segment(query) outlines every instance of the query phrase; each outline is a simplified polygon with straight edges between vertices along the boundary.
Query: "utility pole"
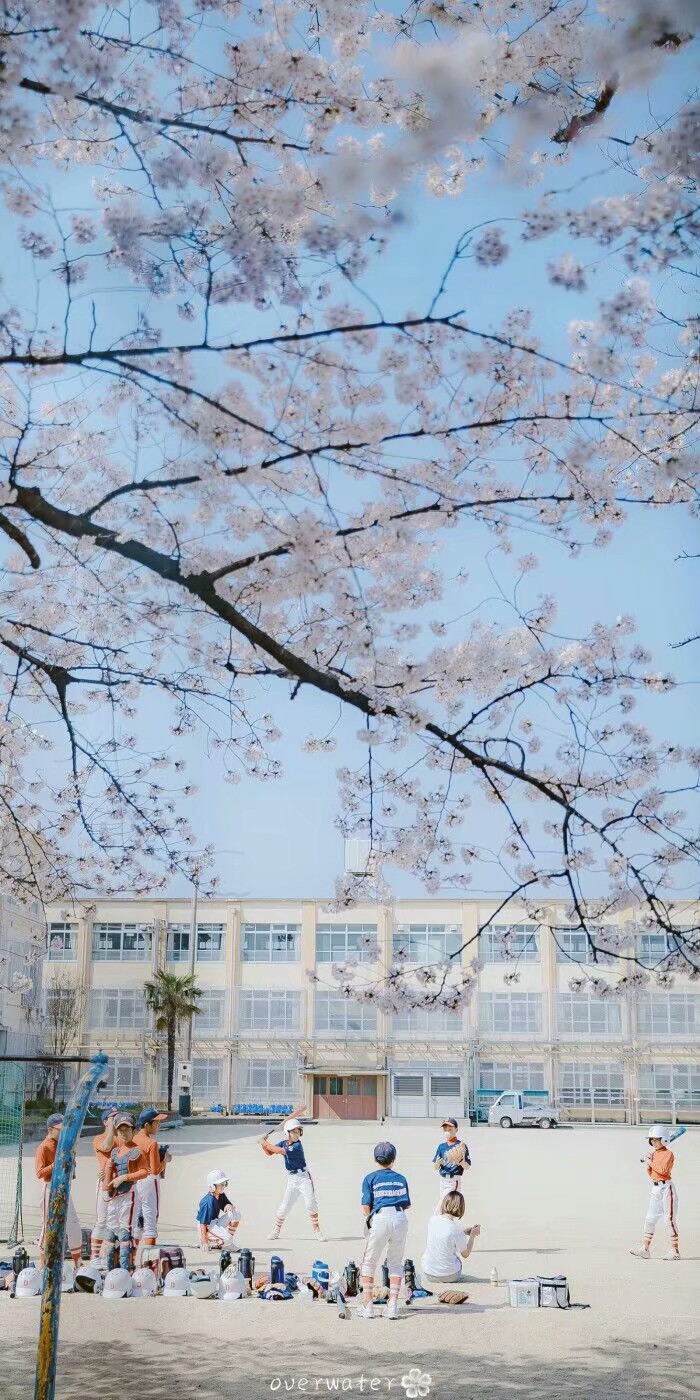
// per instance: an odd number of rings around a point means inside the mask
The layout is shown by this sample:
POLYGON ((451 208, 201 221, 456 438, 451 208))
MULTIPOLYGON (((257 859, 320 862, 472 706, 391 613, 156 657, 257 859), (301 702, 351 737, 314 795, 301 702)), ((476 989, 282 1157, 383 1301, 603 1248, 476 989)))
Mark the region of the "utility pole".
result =
MULTIPOLYGON (((193 889, 190 934, 189 959, 189 973, 193 978, 195 971, 197 940, 198 902, 198 880, 193 878, 192 885, 193 889)), ((179 1092, 179 1112, 181 1117, 189 1117, 191 1113, 191 1083, 190 1087, 179 1092)), ((193 1015, 190 1015, 187 1025, 185 1058, 191 1069, 192 1061, 193 1015)))

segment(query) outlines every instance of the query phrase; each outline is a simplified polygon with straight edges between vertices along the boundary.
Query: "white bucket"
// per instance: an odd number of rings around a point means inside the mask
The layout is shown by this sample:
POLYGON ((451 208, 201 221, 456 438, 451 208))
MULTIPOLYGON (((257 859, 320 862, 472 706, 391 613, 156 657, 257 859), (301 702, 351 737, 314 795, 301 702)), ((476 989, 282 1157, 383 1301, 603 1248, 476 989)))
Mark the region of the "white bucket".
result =
POLYGON ((539 1304, 539 1297, 540 1287, 537 1278, 526 1278, 508 1280, 509 1302, 511 1307, 526 1307, 537 1308, 539 1304))
POLYGON ((538 1281, 540 1289, 540 1306, 565 1309, 570 1307, 570 1300, 569 1289, 566 1277, 562 1275, 548 1277, 539 1277, 538 1281))

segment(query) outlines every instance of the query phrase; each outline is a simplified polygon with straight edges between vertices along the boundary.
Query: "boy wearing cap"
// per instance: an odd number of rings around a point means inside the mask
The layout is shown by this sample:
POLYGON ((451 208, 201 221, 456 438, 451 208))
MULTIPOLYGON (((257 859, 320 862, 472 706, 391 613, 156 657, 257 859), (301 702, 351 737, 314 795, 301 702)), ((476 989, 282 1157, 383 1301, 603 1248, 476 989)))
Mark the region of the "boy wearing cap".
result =
POLYGON ((225 1245, 231 1245, 241 1220, 241 1214, 226 1195, 224 1189, 228 1184, 227 1174, 222 1169, 213 1169, 207 1176, 207 1194, 200 1200, 196 1217, 199 1228, 201 1248, 205 1250, 220 1248, 225 1245))
POLYGON ((436 1209, 439 1213, 442 1200, 447 1193, 462 1190, 461 1179, 465 1170, 472 1165, 467 1145, 459 1140, 457 1133, 458 1125, 454 1118, 447 1118, 442 1124, 444 1139, 436 1148, 433 1159, 433 1164, 439 1174, 440 1186, 440 1195, 436 1209))
POLYGON ((392 1143, 384 1141, 375 1145, 374 1156, 378 1169, 366 1175, 362 1183, 361 1202, 369 1234, 360 1268, 363 1300, 363 1305, 356 1311, 359 1318, 370 1319, 374 1316, 373 1301, 374 1276, 381 1259, 385 1255, 390 1279, 389 1300, 386 1315, 390 1321, 398 1318, 398 1302, 408 1224, 406 1214, 411 1204, 407 1180, 403 1175, 393 1170, 397 1150, 392 1143))
POLYGON ((275 1239, 279 1237, 285 1218, 300 1195, 309 1213, 314 1238, 322 1242, 326 1238, 321 1231, 314 1185, 308 1169, 302 1144, 303 1127, 295 1116, 283 1123, 284 1138, 274 1145, 268 1141, 269 1134, 262 1136, 261 1146, 266 1155, 283 1155, 287 1179, 286 1190, 278 1210, 274 1226, 268 1238, 275 1239))
POLYGON ((146 1179, 149 1173, 149 1160, 134 1141, 134 1118, 129 1114, 118 1114, 114 1121, 116 1141, 111 1153, 105 1173, 105 1187, 110 1197, 108 1212, 108 1233, 111 1238, 119 1240, 119 1267, 129 1269, 132 1263, 133 1233, 136 1210, 136 1182, 146 1179))
POLYGON ((107 1219, 110 1197, 104 1186, 105 1173, 115 1141, 115 1130, 114 1126, 117 1110, 109 1108, 102 1113, 103 1132, 93 1140, 93 1150, 97 1158, 98 1170, 95 1223, 91 1235, 91 1259, 99 1258, 104 1240, 107 1233, 107 1219))
MULTIPOLYGON (((58 1113, 49 1116, 46 1125, 46 1136, 39 1144, 35 1153, 35 1173, 42 1186, 42 1225, 39 1240, 39 1257, 40 1267, 44 1267, 45 1261, 44 1252, 50 1184, 57 1150, 57 1145, 64 1119, 62 1114, 58 1113)), ((70 1194, 68 1200, 66 1220, 66 1236, 74 1266, 79 1266, 81 1254, 81 1228, 70 1194)))
POLYGON ((668 1222, 671 1236, 671 1250, 663 1256, 664 1260, 674 1262, 680 1260, 677 1220, 677 1192, 671 1178, 675 1158, 667 1143, 667 1130, 661 1125, 654 1125, 649 1131, 648 1141, 650 1150, 645 1159, 646 1169, 652 1183, 651 1194, 644 1225, 642 1246, 629 1252, 636 1257, 646 1260, 650 1259, 650 1247, 657 1222, 665 1216, 668 1222))
POLYGON ((142 1224, 140 1228, 141 1242, 144 1246, 156 1245, 160 1199, 160 1182, 165 1173, 166 1163, 172 1159, 168 1150, 161 1156, 160 1148, 155 1138, 159 1124, 167 1118, 167 1114, 153 1108, 142 1111, 137 1121, 137 1130, 134 1135, 134 1141, 147 1158, 149 1165, 149 1175, 143 1180, 138 1182, 136 1188, 138 1205, 142 1224))

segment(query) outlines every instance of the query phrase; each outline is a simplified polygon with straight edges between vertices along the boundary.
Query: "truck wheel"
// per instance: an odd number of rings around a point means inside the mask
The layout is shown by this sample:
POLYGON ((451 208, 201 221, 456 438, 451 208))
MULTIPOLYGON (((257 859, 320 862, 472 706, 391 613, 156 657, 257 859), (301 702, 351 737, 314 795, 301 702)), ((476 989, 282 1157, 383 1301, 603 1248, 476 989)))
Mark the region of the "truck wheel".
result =
POLYGON ((549 1129, 554 1126, 552 1121, 549 1117, 544 1117, 539 1120, 539 1124, 540 1128, 545 1129, 549 1129))
POLYGON ((507 1116, 502 1116, 499 1121, 501 1128, 507 1129, 513 1127, 513 1121, 511 1117, 507 1116))

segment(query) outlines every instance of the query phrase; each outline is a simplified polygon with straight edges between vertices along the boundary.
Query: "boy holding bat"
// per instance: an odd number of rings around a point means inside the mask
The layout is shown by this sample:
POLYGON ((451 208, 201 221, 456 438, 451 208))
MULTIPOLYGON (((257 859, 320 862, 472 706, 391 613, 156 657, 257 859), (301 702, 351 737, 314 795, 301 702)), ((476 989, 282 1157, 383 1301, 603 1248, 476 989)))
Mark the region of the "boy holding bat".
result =
POLYGON ((671 1237, 671 1250, 663 1256, 666 1261, 674 1262, 680 1260, 677 1220, 677 1191, 671 1179, 675 1156, 667 1144, 685 1130, 681 1128, 669 1136, 662 1125, 654 1125, 649 1131, 649 1151, 643 1160, 652 1183, 650 1198, 644 1225, 642 1246, 629 1252, 636 1257, 646 1260, 650 1259, 650 1247, 657 1222, 662 1216, 668 1220, 671 1237))

